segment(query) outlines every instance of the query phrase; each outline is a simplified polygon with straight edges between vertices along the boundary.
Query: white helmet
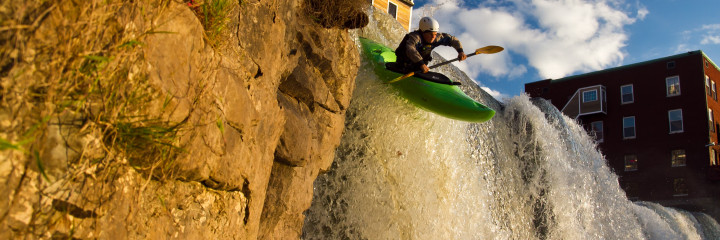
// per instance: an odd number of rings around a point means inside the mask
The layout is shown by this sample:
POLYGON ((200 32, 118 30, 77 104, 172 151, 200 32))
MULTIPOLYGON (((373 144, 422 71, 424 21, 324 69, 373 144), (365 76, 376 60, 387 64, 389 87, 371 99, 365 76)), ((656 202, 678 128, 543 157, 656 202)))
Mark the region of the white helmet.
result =
POLYGON ((419 25, 419 29, 423 32, 428 31, 437 32, 439 29, 439 23, 434 19, 430 17, 424 17, 420 20, 419 25))

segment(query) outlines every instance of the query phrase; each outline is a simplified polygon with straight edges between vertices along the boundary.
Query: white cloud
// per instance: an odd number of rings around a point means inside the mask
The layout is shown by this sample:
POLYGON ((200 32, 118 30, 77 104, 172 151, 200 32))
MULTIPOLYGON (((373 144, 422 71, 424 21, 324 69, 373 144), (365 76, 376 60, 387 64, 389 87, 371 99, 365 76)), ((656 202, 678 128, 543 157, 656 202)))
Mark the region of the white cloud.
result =
POLYGON ((674 51, 676 54, 679 53, 687 52, 692 51, 691 47, 686 44, 680 44, 678 45, 677 45, 674 51))
POLYGON ((710 24, 706 25, 704 25, 700 28, 703 30, 720 30, 720 24, 710 24))
MULTIPOLYGON (((462 9, 459 0, 446 1, 436 0, 432 15, 441 23, 441 31, 455 35, 462 41, 466 52, 485 45, 501 45, 507 50, 497 54, 475 57, 457 65, 474 79, 480 72, 494 76, 515 77, 525 74, 529 67, 534 68, 542 78, 559 78, 578 72, 598 70, 621 63, 626 54, 622 51, 629 37, 623 28, 637 20, 629 16, 622 7, 623 0, 521 0, 487 1, 472 9, 462 9), (525 57, 528 66, 523 65, 525 61, 518 61, 517 56, 525 57)), ((438 47, 438 52, 447 58, 454 58, 457 54, 451 49, 442 51, 438 47)), ((638 6, 637 18, 642 19, 649 13, 646 7, 638 6)), ((429 4, 414 12, 421 13, 434 4, 429 4)), ((413 22, 422 17, 422 14, 415 14, 413 22)))
POLYGON ((701 44, 705 45, 708 44, 720 44, 720 37, 719 35, 715 35, 711 36, 712 35, 705 35, 701 41, 701 44))
POLYGON ((696 49, 701 47, 698 45, 707 45, 720 44, 720 24, 707 24, 696 28, 689 30, 682 31, 681 35, 683 42, 676 47, 675 51, 676 53, 685 52, 690 50, 694 48, 696 49))
POLYGON ((638 3, 637 18, 640 20, 644 20, 646 16, 650 13, 648 9, 644 6, 638 3))
POLYGON ((509 96, 501 93, 499 91, 493 90, 487 87, 481 87, 484 91, 491 95, 491 96, 497 100, 502 101, 509 98, 509 96))
POLYGON ((704 45, 711 44, 720 44, 720 24, 710 24, 708 25, 703 25, 699 31, 700 32, 704 32, 705 34, 702 39, 700 43, 700 44, 704 45))

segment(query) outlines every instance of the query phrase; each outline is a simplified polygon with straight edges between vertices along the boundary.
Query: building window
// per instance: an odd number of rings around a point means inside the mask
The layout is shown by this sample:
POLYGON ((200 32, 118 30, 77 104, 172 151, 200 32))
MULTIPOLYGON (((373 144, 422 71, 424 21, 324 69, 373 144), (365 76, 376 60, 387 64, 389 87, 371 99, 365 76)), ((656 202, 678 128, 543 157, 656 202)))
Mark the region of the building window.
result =
POLYGON ((625 155, 624 158, 625 162, 625 166, 624 171, 637 171, 638 167, 638 160, 636 155, 625 155))
POLYGON ((716 84, 714 81, 710 80, 711 81, 711 85, 712 97, 715 101, 717 101, 717 97, 716 84))
POLYGON ((711 95, 710 90, 710 80, 708 76, 706 74, 705 77, 705 90, 707 95, 709 96, 711 95))
POLYGON ((391 2, 389 2, 388 12, 393 18, 397 19, 397 5, 391 2))
POLYGON ((718 164, 718 162, 715 149, 711 149, 713 148, 709 149, 710 159, 710 166, 717 166, 718 164))
POLYGON ((672 110, 668 111, 670 133, 678 133, 683 132, 683 126, 682 109, 675 109, 677 110, 672 110))
POLYGON ((674 69, 676 65, 675 62, 676 61, 669 61, 671 62, 667 62, 667 69, 674 69))
POLYGON ((603 142, 604 138, 603 133, 603 122, 601 121, 591 122, 591 131, 595 138, 597 142, 603 142))
POLYGON ((683 149, 679 149, 677 150, 672 150, 671 155, 672 155, 671 158, 672 167, 677 167, 686 166, 686 159, 685 150, 683 149))
POLYGON ((588 91, 584 91, 583 94, 583 103, 588 102, 597 101, 597 90, 590 90, 588 91))
POLYGON ((675 178, 673 182, 673 186, 674 192, 673 196, 686 196, 688 195, 688 191, 686 183, 684 178, 675 178))
POLYGON ((623 138, 626 139, 631 139, 636 137, 635 122, 635 118, 636 117, 633 116, 629 117, 624 117, 623 120, 623 138))
POLYGON ((666 78, 666 83, 667 95, 668 97, 672 96, 676 96, 680 95, 680 87, 679 76, 672 76, 674 77, 670 77, 666 78))
POLYGON ((627 85, 621 86, 621 103, 623 104, 632 103, 634 102, 633 85, 631 84, 629 85, 627 85))
POLYGON ((708 121, 710 132, 715 132, 714 125, 714 121, 713 110, 709 108, 708 109, 708 117, 709 123, 708 121))

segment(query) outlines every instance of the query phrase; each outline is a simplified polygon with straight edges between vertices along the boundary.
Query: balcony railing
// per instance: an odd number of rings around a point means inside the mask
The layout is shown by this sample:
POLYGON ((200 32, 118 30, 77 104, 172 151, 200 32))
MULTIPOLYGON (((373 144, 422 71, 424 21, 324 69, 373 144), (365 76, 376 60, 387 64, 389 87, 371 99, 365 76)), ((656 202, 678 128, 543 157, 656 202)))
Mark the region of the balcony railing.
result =
POLYGON ((569 117, 577 119, 579 116, 600 113, 607 114, 606 90, 604 86, 600 85, 596 85, 594 86, 584 87, 577 90, 569 100, 561 111, 569 117))

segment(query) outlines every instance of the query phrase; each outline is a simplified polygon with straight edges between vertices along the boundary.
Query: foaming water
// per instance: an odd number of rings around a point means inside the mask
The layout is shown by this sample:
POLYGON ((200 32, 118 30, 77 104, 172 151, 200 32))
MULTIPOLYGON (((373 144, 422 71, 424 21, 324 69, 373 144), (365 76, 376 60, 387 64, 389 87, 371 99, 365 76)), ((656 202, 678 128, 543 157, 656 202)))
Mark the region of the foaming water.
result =
POLYGON ((462 81, 467 94, 499 111, 490 122, 472 124, 448 119, 420 110, 403 100, 388 86, 380 83, 367 62, 363 62, 356 80, 356 87, 346 120, 346 127, 332 167, 316 179, 312 206, 306 212, 303 239, 718 239, 719 224, 707 215, 668 208, 652 203, 629 201, 619 186, 617 177, 607 165, 603 155, 596 150, 596 145, 580 126, 543 100, 531 100, 525 96, 514 97, 501 104, 482 91, 456 69, 443 69, 445 74, 462 81))
POLYGON ((306 234, 306 238, 321 238, 382 239, 464 239, 480 237, 478 230, 486 228, 483 223, 489 220, 489 214, 476 214, 482 201, 475 196, 485 189, 484 183, 476 180, 481 178, 478 164, 462 160, 471 158, 467 142, 463 137, 468 128, 467 123, 445 119, 417 109, 401 100, 386 86, 378 83, 369 67, 364 67, 359 74, 355 95, 364 97, 355 97, 348 112, 345 131, 332 170, 316 182, 314 203, 310 210, 306 230, 318 235, 306 234))

